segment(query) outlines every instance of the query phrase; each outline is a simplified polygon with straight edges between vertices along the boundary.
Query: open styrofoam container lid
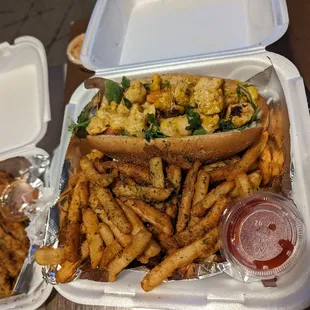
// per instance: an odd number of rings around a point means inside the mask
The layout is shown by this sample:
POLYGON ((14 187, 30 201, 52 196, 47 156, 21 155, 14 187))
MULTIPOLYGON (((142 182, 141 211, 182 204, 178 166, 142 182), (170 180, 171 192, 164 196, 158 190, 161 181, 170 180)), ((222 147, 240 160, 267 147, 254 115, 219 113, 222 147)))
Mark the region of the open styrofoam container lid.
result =
POLYGON ((86 34, 81 54, 82 63, 88 69, 102 72, 131 67, 135 65, 177 60, 180 61, 211 54, 243 49, 262 48, 276 41, 286 32, 288 25, 288 14, 285 0, 164 0, 97 0, 86 34))
POLYGON ((17 155, 28 152, 40 141, 45 134, 47 129, 47 123, 50 119, 50 110, 48 80, 47 61, 44 47, 40 41, 34 37, 24 36, 15 40, 13 46, 6 42, 0 44, 0 96, 1 118, 0 129, 1 133, 0 138, 0 159, 6 158, 10 155, 17 155))

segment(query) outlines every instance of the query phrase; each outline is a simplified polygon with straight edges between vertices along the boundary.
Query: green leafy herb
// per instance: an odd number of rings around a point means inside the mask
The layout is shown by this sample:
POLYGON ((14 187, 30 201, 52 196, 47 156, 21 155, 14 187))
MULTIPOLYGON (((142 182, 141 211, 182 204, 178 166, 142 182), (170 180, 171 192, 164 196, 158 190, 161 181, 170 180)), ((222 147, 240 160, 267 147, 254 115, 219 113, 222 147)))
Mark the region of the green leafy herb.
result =
POLYGON ((221 119, 219 123, 219 127, 220 131, 227 132, 225 131, 237 130, 241 131, 249 127, 249 123, 245 124, 242 126, 238 127, 234 125, 231 121, 232 120, 227 120, 221 119))
POLYGON ((148 129, 144 131, 144 137, 149 143, 151 139, 158 138, 162 138, 165 136, 160 132, 160 128, 156 120, 156 116, 153 114, 149 114, 148 112, 147 117, 147 121, 148 121, 150 125, 148 129))
POLYGON ((194 111, 193 108, 187 108, 186 111, 186 113, 189 125, 185 129, 189 131, 194 131, 201 128, 201 121, 199 113, 194 111))
POLYGON ((121 136, 129 136, 136 137, 136 135, 132 135, 125 130, 122 130, 120 133, 121 136))
POLYGON ((170 89, 171 87, 170 81, 169 80, 165 80, 167 81, 164 81, 161 87, 163 89, 170 89))
POLYGON ((257 107, 253 114, 253 115, 250 122, 257 121, 258 120, 258 116, 261 110, 261 109, 257 107))
POLYGON ((124 103, 125 105, 129 110, 132 106, 132 104, 130 100, 124 97, 124 103))
POLYGON ((123 88, 118 85, 118 84, 111 80, 106 79, 105 82, 105 96, 109 103, 113 101, 114 101, 119 104, 121 101, 123 97, 123 88))
POLYGON ((86 129, 90 122, 90 119, 84 119, 79 117, 76 123, 72 121, 71 120, 71 124, 68 127, 69 132, 74 133, 76 133, 79 138, 84 138, 86 137, 88 133, 87 133, 86 129))
POLYGON ((146 90, 149 90, 151 83, 145 83, 143 84, 146 90))
POLYGON ((205 135, 207 133, 205 129, 202 127, 198 129, 196 129, 193 133, 193 135, 205 135))
POLYGON ((130 87, 130 81, 125 75, 124 77, 123 75, 121 84, 124 89, 126 89, 130 87))
POLYGON ((255 111, 257 107, 253 100, 253 99, 250 93, 247 88, 251 86, 250 84, 245 85, 247 86, 240 84, 238 84, 237 89, 236 91, 239 98, 239 100, 242 96, 246 96, 247 100, 252 106, 255 111))
POLYGON ((71 124, 68 126, 68 130, 74 134, 80 139, 85 138, 88 134, 86 130, 86 129, 89 124, 91 119, 97 112, 98 108, 100 105, 102 97, 100 90, 85 107, 79 116, 76 122, 73 122, 71 119, 71 124))

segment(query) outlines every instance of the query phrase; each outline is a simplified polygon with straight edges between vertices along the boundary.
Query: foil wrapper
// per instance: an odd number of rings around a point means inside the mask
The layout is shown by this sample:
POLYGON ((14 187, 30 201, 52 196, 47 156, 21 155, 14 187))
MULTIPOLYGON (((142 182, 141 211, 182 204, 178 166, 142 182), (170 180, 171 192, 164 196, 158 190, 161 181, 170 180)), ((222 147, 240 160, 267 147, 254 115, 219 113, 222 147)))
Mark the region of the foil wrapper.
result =
MULTIPOLYGON (((282 87, 276 72, 272 64, 268 67, 247 80, 247 81, 258 89, 260 95, 264 97, 269 105, 270 109, 280 111, 277 115, 283 123, 283 127, 284 143, 287 156, 286 157, 285 170, 286 172, 281 183, 281 190, 284 195, 289 195, 291 191, 292 170, 290 168, 291 159, 290 152, 289 122, 285 98, 282 87)), ((225 272, 238 280, 248 282, 251 280, 242 278, 238 272, 232 268, 230 264, 224 260, 220 253, 218 255, 219 259, 216 261, 205 261, 201 263, 192 263, 184 269, 179 270, 172 275, 167 281, 190 281, 208 278, 225 272)), ((80 140, 74 136, 71 140, 67 150, 66 157, 64 162, 61 176, 59 192, 62 193, 66 188, 70 174, 74 169, 78 167, 79 161, 82 156, 88 153, 90 149, 85 139, 80 140)), ((59 210, 56 202, 50 209, 48 214, 44 241, 44 245, 57 247, 59 242, 58 236, 59 230, 59 210)), ((101 282, 107 282, 107 273, 98 269, 92 270, 89 263, 84 263, 77 271, 71 280, 75 280, 79 278, 101 282)), ((57 284, 56 277, 56 273, 60 266, 43 266, 42 271, 44 279, 49 283, 53 285, 57 284)), ((148 266, 130 266, 125 270, 133 272, 141 272, 145 273, 149 270, 148 266)), ((86 112, 93 113, 92 107, 93 103, 91 102, 86 105, 81 114, 86 112)), ((274 117, 271 121, 276 123, 280 120, 274 117)))
MULTIPOLYGON (((34 273, 34 251, 43 244, 46 218, 49 209, 54 203, 54 198, 55 198, 53 189, 46 187, 49 184, 45 184, 44 179, 45 173, 47 172, 50 162, 50 157, 38 154, 27 157, 19 156, 12 158, 10 158, 0 162, 0 170, 10 174, 16 180, 20 180, 24 181, 31 186, 33 190, 38 190, 39 194, 37 199, 30 204, 25 201, 22 205, 22 213, 28 217, 29 223, 25 230, 30 242, 30 246, 28 255, 25 259, 23 266, 12 292, 13 295, 27 294, 31 288, 30 287, 31 280, 34 273)), ((1 193, 1 208, 5 207, 5 202, 3 199, 3 193, 1 193)))

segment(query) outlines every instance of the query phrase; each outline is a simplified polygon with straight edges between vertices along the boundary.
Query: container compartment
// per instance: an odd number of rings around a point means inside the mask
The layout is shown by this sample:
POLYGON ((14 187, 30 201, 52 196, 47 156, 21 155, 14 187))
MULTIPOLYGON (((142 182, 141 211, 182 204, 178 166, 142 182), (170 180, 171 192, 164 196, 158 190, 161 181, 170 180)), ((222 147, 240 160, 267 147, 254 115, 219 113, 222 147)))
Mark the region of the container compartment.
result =
MULTIPOLYGON (((249 284, 241 283, 224 274, 209 279, 193 281, 181 281, 164 283, 149 293, 145 293, 140 286, 140 282, 145 274, 133 271, 123 271, 115 283, 101 283, 85 280, 79 280, 71 283, 58 285, 54 287, 66 298, 74 302, 85 304, 112 306, 154 308, 176 309, 180 308, 193 309, 232 309, 252 308, 257 309, 269 309, 279 307, 285 309, 301 309, 308 305, 310 296, 310 269, 309 265, 310 255, 310 242, 308 238, 305 251, 299 262, 290 272, 279 279, 276 288, 266 288, 259 282, 249 284)), ((310 168, 307 164, 309 160, 309 116, 302 79, 293 64, 281 56, 272 53, 262 52, 242 52, 228 56, 218 55, 211 58, 194 60, 177 64, 157 66, 143 66, 103 75, 99 73, 96 75, 120 81, 124 74, 131 79, 149 76, 156 72, 161 73, 183 73, 214 76, 236 79, 245 80, 264 69, 270 65, 270 58, 280 78, 289 112, 291 127, 290 131, 292 160, 294 166, 293 191, 293 197, 303 217, 308 237, 310 234, 309 194, 306 187, 309 182, 310 168)), ((95 90, 86 90, 82 84, 75 92, 66 111, 65 119, 71 118, 75 120, 83 108, 96 92, 95 90)), ((65 124, 63 128, 62 152, 64 156, 70 136, 65 124)), ((270 92, 278 93, 275 85, 271 85, 270 92)))

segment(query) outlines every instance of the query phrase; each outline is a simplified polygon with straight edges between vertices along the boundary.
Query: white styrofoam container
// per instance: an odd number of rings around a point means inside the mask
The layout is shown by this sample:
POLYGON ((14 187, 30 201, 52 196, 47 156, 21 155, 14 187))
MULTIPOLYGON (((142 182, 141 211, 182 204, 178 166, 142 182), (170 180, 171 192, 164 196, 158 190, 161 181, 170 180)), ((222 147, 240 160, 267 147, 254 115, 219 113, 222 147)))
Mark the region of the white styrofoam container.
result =
MULTIPOLYGON (((284 57, 266 51, 265 46, 277 40, 287 30, 288 20, 286 4, 283 0, 195 0, 188 1, 165 0, 98 0, 87 31, 81 56, 84 66, 96 70, 96 75, 119 81, 124 74, 130 79, 148 76, 155 72, 162 73, 182 73, 206 75, 245 80, 269 66, 271 60, 280 79, 289 112, 292 159, 295 169, 293 187, 294 199, 303 216, 308 237, 310 234, 310 197, 307 191, 307 185, 310 179, 309 153, 310 121, 302 78, 294 65, 284 57)), ((74 302, 83 304, 145 308, 184 309, 302 309, 310 304, 310 237, 306 242, 306 249, 299 262, 289 273, 279 279, 276 288, 266 288, 259 282, 249 284, 241 283, 224 274, 209 279, 194 281, 180 281, 164 283, 149 293, 145 293, 139 286, 144 274, 128 270, 122 272, 115 283, 101 283, 85 280, 79 280, 66 284, 56 285, 56 290, 66 298, 74 302)), ((63 128, 60 152, 60 163, 64 157, 70 137, 67 127, 69 118, 76 120, 82 109, 97 91, 86 90, 82 84, 72 96, 66 110, 63 128)))
MULTIPOLYGON (((27 158, 37 154, 48 155, 47 152, 36 147, 36 145, 46 133, 47 124, 50 119, 50 109, 49 96, 47 63, 44 46, 38 39, 28 36, 24 36, 15 40, 13 46, 6 42, 0 44, 0 83, 1 113, 0 160, 18 156, 23 156, 27 158)), ((51 292, 52 286, 47 284, 43 281, 40 267, 35 262, 35 267, 28 294, 19 295, 3 299, 0 299, 0 310, 17 309, 36 309, 47 299, 51 292)))

